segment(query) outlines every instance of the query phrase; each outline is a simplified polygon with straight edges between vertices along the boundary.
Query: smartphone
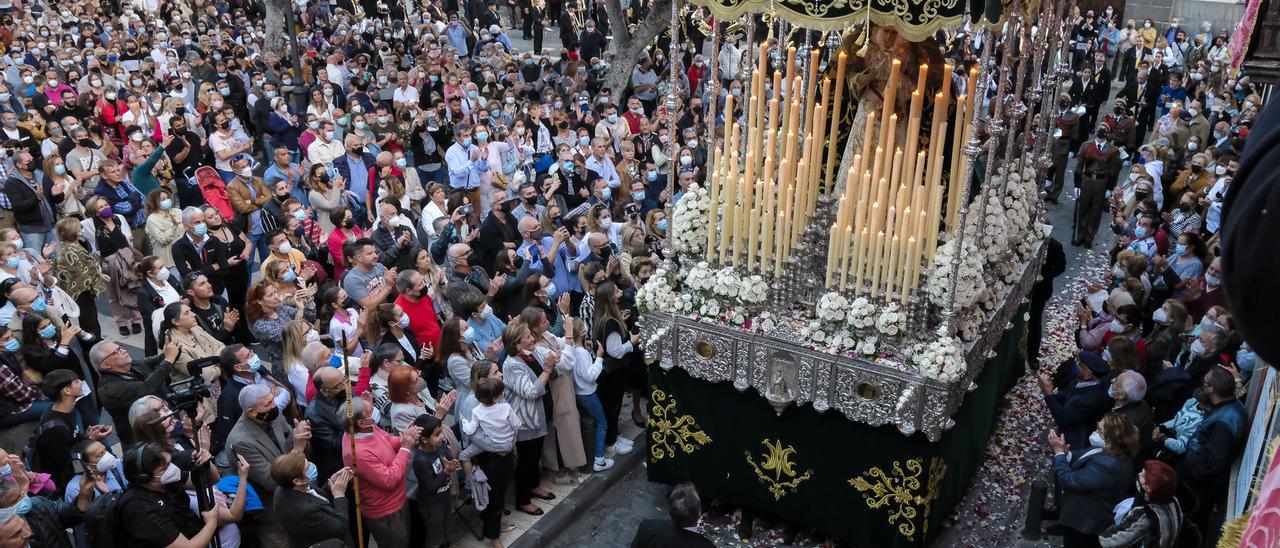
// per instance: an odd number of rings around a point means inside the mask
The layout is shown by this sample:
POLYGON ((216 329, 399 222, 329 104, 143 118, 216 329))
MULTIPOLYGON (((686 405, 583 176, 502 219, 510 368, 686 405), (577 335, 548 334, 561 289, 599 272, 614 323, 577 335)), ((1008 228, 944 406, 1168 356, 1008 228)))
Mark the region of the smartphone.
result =
POLYGON ((473 213, 474 209, 473 205, 469 204, 465 204, 460 206, 457 210, 460 213, 464 215, 469 215, 473 213))
POLYGON ((564 227, 564 223, 563 220, 557 217, 552 220, 553 224, 557 229, 562 228, 564 227))
POLYGON ((625 205, 625 212, 627 216, 633 216, 638 215, 638 207, 635 203, 625 205))
POLYGON ((85 470, 84 464, 82 460, 82 454, 78 452, 72 452, 71 455, 71 462, 74 474, 83 474, 85 470))

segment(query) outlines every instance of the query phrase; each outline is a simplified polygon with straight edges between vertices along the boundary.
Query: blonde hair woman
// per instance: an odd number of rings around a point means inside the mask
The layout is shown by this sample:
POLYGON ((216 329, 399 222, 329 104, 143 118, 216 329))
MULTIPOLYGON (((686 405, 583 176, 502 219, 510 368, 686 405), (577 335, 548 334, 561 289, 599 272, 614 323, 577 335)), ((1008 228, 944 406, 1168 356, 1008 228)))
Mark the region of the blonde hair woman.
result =
POLYGON ((308 343, 319 339, 319 335, 308 321, 302 320, 294 320, 287 323, 283 331, 281 359, 278 364, 274 364, 272 373, 278 379, 287 379, 288 383, 293 389, 300 404, 306 403, 305 397, 310 378, 310 374, 303 359, 303 351, 308 343))

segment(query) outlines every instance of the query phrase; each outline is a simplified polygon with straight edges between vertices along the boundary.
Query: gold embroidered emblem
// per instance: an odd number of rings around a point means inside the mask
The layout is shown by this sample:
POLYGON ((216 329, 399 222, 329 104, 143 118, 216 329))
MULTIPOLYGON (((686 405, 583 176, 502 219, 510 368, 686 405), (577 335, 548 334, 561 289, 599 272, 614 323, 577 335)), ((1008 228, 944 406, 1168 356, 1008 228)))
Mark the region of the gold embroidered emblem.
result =
POLYGON ((757 463, 749 450, 745 454, 748 462, 761 482, 769 486, 769 491, 777 501, 790 492, 794 492, 800 483, 811 478, 813 470, 807 470, 798 477, 795 468, 795 463, 791 460, 796 451, 793 446, 783 447, 781 440, 772 441, 765 439, 761 441, 767 451, 761 463, 757 463), (772 472, 772 477, 765 473, 772 472))
POLYGON ((675 457, 679 449, 686 454, 690 454, 713 440, 697 424, 696 420, 691 415, 679 415, 676 409, 677 401, 673 398, 669 398, 663 390, 655 388, 651 394, 652 408, 648 421, 650 429, 650 455, 655 462, 670 457, 675 457))
POLYGON ((917 530, 916 521, 923 507, 923 523, 922 532, 927 532, 928 521, 933 501, 940 497, 941 483, 946 473, 947 466, 939 457, 932 457, 929 467, 927 488, 921 493, 921 475, 924 471, 922 459, 910 459, 903 463, 896 460, 892 465, 892 477, 879 467, 873 467, 857 477, 847 481, 863 495, 867 506, 872 509, 888 508, 888 524, 898 524, 898 532, 909 539, 914 539, 917 530))

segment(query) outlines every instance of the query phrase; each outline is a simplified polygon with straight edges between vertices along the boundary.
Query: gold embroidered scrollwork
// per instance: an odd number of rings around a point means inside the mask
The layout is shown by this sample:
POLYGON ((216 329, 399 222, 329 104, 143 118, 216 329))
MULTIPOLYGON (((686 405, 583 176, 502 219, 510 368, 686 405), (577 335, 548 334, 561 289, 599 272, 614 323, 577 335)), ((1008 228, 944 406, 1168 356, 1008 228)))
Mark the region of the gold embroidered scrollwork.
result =
POLYGON ((766 453, 758 464, 750 451, 745 452, 746 458, 760 481, 769 486, 769 491, 777 501, 790 492, 794 492, 800 483, 811 478, 813 474, 811 470, 806 470, 802 475, 797 475, 795 468, 795 463, 791 460, 796 451, 794 446, 783 446, 781 440, 772 441, 765 439, 761 441, 765 448, 766 453), (772 472, 771 477, 766 472, 772 472))
POLYGON ((673 398, 669 398, 664 391, 655 388, 651 395, 652 407, 648 423, 650 430, 650 456, 655 461, 677 456, 678 449, 688 455, 713 440, 697 425, 696 419, 689 415, 679 415, 676 409, 677 401, 673 398))
POLYGON ((933 457, 930 461, 926 488, 922 491, 921 474, 925 472, 922 459, 910 459, 905 462, 895 461, 891 466, 892 474, 888 474, 879 467, 873 467, 857 477, 847 481, 862 494, 868 507, 872 509, 886 508, 888 512, 888 524, 897 526, 898 532, 909 539, 914 539, 917 531, 916 519, 923 509, 922 534, 926 532, 932 504, 940 495, 942 481, 946 473, 947 466, 939 457, 933 457))

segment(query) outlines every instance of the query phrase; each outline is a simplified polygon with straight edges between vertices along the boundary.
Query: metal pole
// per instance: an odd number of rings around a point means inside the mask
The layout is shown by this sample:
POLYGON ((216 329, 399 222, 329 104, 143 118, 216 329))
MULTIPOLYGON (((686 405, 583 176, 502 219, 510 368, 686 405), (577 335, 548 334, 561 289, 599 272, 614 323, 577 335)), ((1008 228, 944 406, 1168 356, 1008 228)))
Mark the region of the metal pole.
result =
POLYGON ((980 72, 977 88, 969 91, 975 94, 975 111, 972 117, 968 140, 964 147, 963 151, 967 158, 965 163, 963 176, 951 184, 962 184, 958 220, 955 226, 956 233, 953 238, 956 243, 952 261, 947 302, 943 309, 943 328, 947 335, 954 335, 955 297, 965 236, 965 228, 969 212, 969 182, 973 174, 977 157, 981 150, 981 142, 978 138, 977 134, 981 124, 981 117, 977 115, 976 109, 981 107, 982 96, 987 93, 989 69, 989 63, 992 53, 990 34, 985 26, 980 25, 978 35, 982 40, 983 48, 980 60, 980 72))

